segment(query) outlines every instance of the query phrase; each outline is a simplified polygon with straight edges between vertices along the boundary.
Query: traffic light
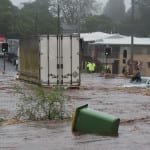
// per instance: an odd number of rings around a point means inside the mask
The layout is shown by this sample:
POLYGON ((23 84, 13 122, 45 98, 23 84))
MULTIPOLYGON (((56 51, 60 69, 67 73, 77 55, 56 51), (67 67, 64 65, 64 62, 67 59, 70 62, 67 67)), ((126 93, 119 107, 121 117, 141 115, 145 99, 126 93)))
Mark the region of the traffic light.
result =
POLYGON ((105 56, 109 56, 111 53, 111 47, 107 47, 106 49, 105 47, 105 56))
POLYGON ((123 58, 127 58, 127 50, 124 50, 123 53, 123 58))
POLYGON ((2 52, 8 52, 8 43, 2 43, 2 52))

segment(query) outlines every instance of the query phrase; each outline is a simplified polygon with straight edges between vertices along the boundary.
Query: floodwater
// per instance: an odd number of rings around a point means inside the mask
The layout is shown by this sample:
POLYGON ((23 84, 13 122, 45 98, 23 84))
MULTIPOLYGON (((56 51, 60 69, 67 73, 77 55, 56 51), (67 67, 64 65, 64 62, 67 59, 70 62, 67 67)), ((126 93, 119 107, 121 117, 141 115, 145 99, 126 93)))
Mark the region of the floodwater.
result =
POLYGON ((0 118, 8 118, 9 120, 0 125, 0 150, 142 150, 149 150, 150 148, 150 88, 132 87, 124 87, 124 85, 128 84, 129 79, 125 79, 120 77, 116 77, 109 79, 105 79, 104 77, 100 77, 99 74, 81 74, 81 85, 80 89, 70 89, 66 90, 66 94, 70 96, 71 100, 66 102, 66 108, 68 113, 72 114, 75 108, 84 104, 88 104, 90 108, 108 113, 118 117, 122 120, 119 126, 119 132, 117 137, 105 136, 90 134, 74 135, 71 131, 71 120, 57 121, 43 121, 23 122, 17 121, 13 119, 16 109, 16 104, 19 99, 19 95, 14 94, 14 85, 17 84, 23 84, 23 83, 15 79, 15 66, 7 63, 6 68, 5 74, 3 74, 3 62, 4 61, 0 60, 0 118))

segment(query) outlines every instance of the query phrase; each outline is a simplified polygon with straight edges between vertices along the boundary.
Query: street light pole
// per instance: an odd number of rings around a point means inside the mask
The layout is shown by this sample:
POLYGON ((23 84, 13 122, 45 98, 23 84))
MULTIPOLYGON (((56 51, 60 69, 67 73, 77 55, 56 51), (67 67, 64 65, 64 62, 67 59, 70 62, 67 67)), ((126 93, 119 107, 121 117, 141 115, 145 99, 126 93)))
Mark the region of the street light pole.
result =
POLYGON ((132 27, 131 31, 132 29, 131 33, 132 31, 131 36, 131 75, 133 72, 134 64, 133 63, 134 59, 133 61, 134 47, 134 0, 132 0, 132 10, 131 14, 132 20, 132 27))

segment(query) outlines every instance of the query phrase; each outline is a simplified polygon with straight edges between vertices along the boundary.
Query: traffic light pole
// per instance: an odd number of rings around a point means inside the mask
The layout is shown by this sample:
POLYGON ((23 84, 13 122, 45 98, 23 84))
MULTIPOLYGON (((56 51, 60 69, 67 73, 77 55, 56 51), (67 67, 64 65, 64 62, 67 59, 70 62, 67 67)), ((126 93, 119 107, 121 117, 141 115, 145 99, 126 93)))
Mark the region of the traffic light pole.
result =
POLYGON ((2 43, 2 49, 4 61, 4 67, 3 70, 4 68, 3 73, 5 73, 5 55, 7 51, 8 53, 8 43, 4 42, 6 43, 2 43))
POLYGON ((3 74, 5 74, 5 51, 3 56, 4 60, 4 69, 3 67, 4 71, 3 69, 3 74))
POLYGON ((105 73, 107 73, 107 69, 108 61, 108 56, 106 56, 106 62, 105 69, 105 73))
POLYGON ((111 53, 112 48, 110 47, 106 47, 105 50, 106 63, 105 64, 105 73, 109 72, 108 71, 108 57, 111 53))

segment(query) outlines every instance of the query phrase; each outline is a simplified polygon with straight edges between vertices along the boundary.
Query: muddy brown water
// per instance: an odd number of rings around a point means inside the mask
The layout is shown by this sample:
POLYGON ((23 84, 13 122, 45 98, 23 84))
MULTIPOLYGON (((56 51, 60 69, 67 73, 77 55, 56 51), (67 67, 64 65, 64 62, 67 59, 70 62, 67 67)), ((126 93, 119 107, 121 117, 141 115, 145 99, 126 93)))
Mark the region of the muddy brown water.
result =
POLYGON ((106 79, 101 77, 97 74, 81 74, 81 85, 80 89, 70 89, 66 90, 66 94, 70 96, 71 100, 66 102, 66 109, 70 115, 72 114, 75 108, 84 104, 88 104, 90 108, 100 111, 106 112, 110 114, 114 115, 120 118, 121 122, 119 128, 119 132, 117 137, 106 136, 90 134, 74 135, 71 131, 71 120, 57 121, 42 121, 24 122, 16 121, 12 119, 15 114, 16 108, 16 103, 18 102, 19 96, 14 93, 14 84, 24 84, 19 81, 15 80, 15 66, 8 64, 7 69, 5 74, 2 74, 2 66, 0 69, 0 118, 8 118, 9 121, 4 123, 0 127, 0 150, 142 150, 150 150, 150 103, 149 88, 139 88, 135 87, 127 88, 123 87, 123 85, 128 83, 128 79, 117 77, 110 79, 106 79))

